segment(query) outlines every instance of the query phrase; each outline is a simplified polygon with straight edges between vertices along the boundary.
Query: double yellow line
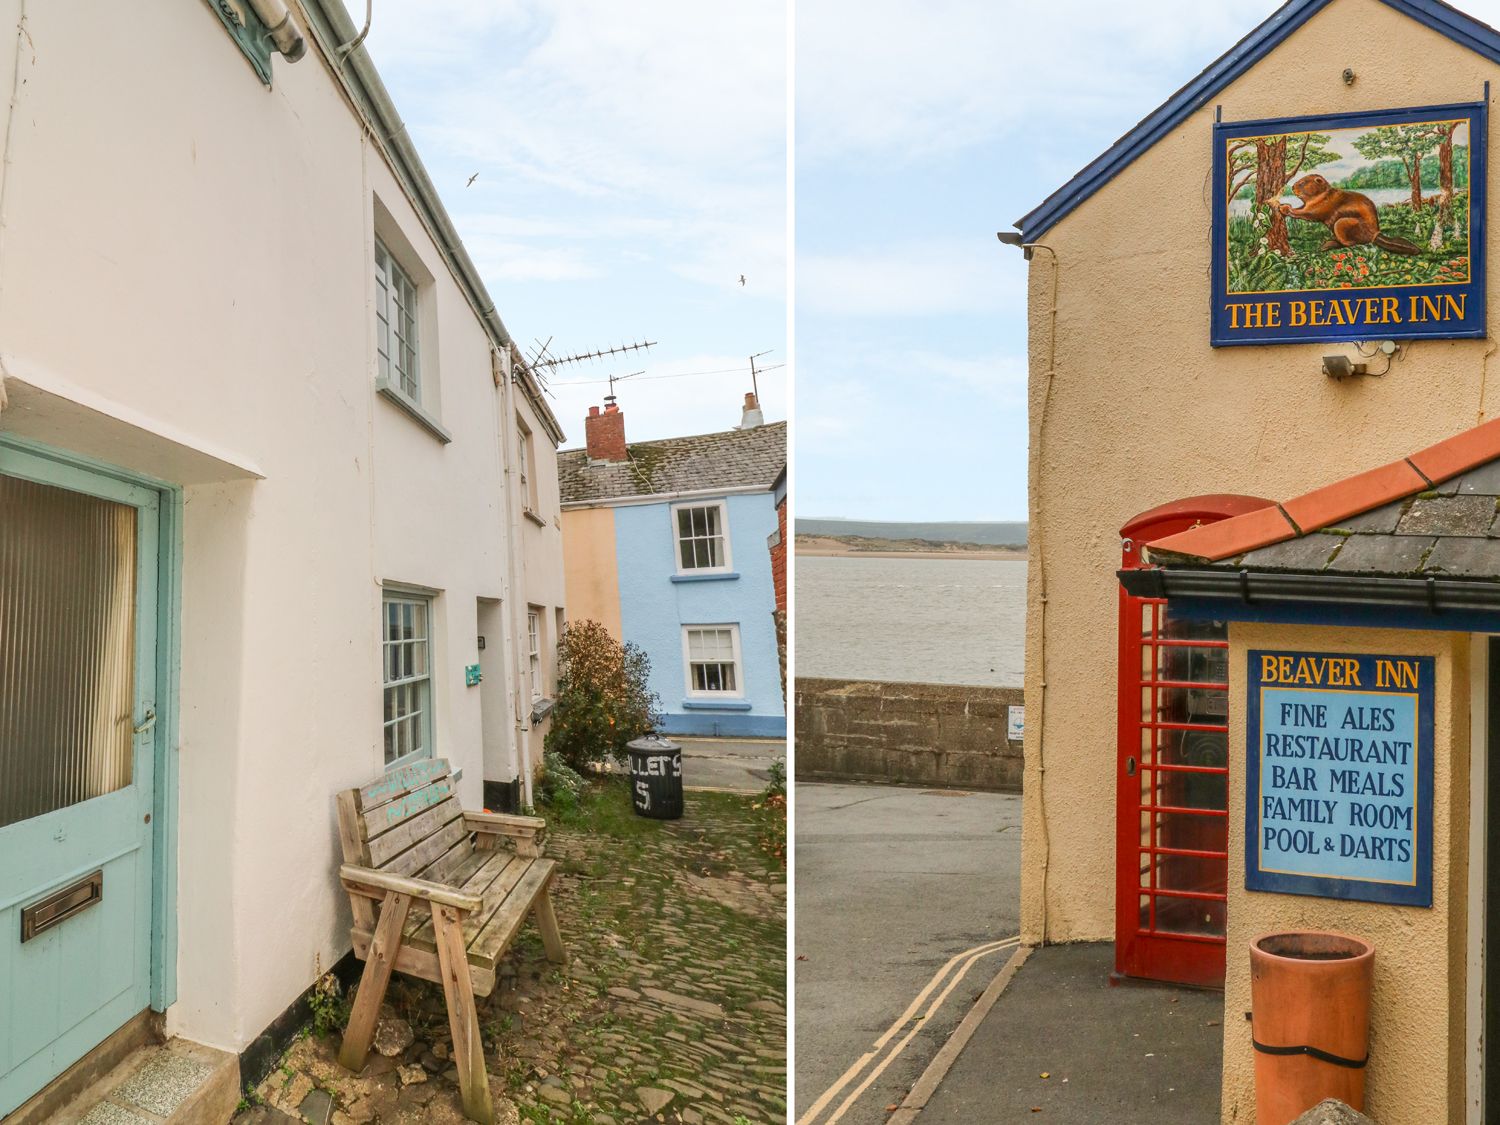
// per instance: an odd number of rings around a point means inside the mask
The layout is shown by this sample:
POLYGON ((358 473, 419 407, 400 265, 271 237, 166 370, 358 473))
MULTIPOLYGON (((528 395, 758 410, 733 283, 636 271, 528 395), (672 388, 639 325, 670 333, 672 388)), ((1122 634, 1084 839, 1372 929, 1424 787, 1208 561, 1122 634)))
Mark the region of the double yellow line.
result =
POLYGON ((864 1054, 797 1119, 796 1125, 835 1125, 855 1102, 901 1053, 940 1008, 974 964, 981 958, 1000 951, 1014 949, 1019 943, 1019 937, 1012 937, 979 945, 954 956, 941 968, 917 995, 902 1015, 876 1040, 869 1051, 864 1054), (858 1083, 831 1112, 824 1115, 837 1097, 858 1078, 858 1083), (926 1002, 926 1011, 920 1011, 926 1002))

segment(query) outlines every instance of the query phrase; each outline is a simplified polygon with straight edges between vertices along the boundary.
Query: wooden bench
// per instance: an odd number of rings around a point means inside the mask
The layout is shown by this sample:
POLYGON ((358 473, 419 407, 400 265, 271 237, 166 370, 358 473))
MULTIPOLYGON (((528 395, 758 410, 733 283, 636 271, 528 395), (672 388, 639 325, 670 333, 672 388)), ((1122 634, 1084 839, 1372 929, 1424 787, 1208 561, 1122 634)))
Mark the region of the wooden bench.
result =
POLYGON ((540 854, 546 822, 540 818, 462 811, 447 760, 433 759, 396 769, 360 788, 340 792, 337 798, 340 836, 345 862, 339 872, 353 911, 352 944, 365 965, 339 1058, 342 1065, 355 1072, 363 1070, 392 970, 443 985, 465 1114, 474 1121, 494 1121, 475 1001, 494 990, 497 965, 529 914, 534 915, 549 961, 565 963, 566 954, 548 893, 557 865, 540 854))

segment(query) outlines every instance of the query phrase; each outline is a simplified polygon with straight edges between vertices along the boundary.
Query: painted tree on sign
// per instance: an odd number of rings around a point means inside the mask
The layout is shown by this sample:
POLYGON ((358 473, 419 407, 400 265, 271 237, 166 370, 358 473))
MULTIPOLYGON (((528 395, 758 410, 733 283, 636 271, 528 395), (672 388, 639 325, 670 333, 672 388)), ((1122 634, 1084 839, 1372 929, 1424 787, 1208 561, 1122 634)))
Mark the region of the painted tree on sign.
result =
POLYGON ((1230 143, 1228 154, 1228 199, 1232 200, 1247 187, 1254 187, 1254 203, 1252 209, 1257 225, 1265 227, 1261 252, 1270 252, 1289 257, 1291 250, 1285 218, 1275 206, 1289 183, 1303 172, 1339 159, 1339 155, 1325 148, 1331 138, 1328 134, 1306 133, 1263 137, 1240 138, 1230 143))
POLYGON ((1439 168, 1439 228, 1446 227, 1451 219, 1454 190, 1453 137, 1459 122, 1444 122, 1438 126, 1440 139, 1438 148, 1439 168))
POLYGON ((1440 144, 1446 129, 1448 142, 1447 179, 1450 196, 1452 176, 1451 123, 1421 123, 1423 124, 1387 126, 1372 130, 1354 140, 1354 146, 1362 155, 1371 160, 1393 157, 1400 160, 1406 171, 1411 193, 1411 205, 1415 213, 1423 206, 1421 183, 1421 164, 1424 157, 1440 144))

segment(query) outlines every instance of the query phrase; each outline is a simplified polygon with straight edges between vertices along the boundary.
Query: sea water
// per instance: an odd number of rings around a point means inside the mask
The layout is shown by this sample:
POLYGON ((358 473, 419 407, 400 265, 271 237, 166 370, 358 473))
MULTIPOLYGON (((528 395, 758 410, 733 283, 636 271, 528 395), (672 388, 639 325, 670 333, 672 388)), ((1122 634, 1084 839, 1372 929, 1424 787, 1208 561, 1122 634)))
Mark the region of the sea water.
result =
POLYGON ((1024 668, 1025 562, 974 559, 866 558, 798 556, 795 561, 795 670, 799 676, 1021 687, 1024 668))

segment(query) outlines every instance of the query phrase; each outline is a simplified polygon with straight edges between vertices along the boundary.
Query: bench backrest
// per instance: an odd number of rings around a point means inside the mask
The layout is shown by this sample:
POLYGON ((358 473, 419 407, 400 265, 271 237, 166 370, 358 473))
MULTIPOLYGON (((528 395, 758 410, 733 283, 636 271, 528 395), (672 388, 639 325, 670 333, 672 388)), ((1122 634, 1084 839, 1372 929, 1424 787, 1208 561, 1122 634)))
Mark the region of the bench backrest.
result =
POLYGON ((465 826, 447 759, 428 759, 395 769, 361 787, 340 792, 338 798, 340 836, 346 862, 409 877, 420 875, 441 882, 444 873, 472 853, 471 835, 465 826))

